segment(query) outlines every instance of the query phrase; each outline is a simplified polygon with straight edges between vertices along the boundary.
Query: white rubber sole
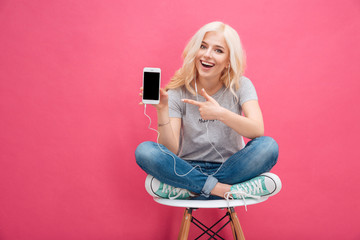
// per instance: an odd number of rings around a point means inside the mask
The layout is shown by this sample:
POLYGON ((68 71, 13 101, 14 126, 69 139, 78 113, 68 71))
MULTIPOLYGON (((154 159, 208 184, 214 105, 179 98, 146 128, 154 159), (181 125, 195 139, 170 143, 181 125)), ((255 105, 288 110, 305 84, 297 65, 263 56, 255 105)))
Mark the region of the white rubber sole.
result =
POLYGON ((266 176, 265 181, 265 185, 267 189, 271 189, 270 194, 266 195, 266 197, 274 196, 275 195, 280 192, 281 188, 282 188, 282 184, 280 178, 276 175, 272 173, 269 172, 261 174, 261 176, 266 176))

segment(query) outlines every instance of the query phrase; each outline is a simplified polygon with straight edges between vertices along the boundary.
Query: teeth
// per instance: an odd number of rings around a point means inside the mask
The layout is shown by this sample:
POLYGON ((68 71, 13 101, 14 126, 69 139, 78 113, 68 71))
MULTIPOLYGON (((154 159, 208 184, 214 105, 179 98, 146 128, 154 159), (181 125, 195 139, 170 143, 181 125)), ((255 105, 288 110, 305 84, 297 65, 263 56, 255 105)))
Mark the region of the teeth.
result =
POLYGON ((203 61, 200 62, 203 64, 203 65, 211 67, 215 65, 214 64, 205 62, 203 61))

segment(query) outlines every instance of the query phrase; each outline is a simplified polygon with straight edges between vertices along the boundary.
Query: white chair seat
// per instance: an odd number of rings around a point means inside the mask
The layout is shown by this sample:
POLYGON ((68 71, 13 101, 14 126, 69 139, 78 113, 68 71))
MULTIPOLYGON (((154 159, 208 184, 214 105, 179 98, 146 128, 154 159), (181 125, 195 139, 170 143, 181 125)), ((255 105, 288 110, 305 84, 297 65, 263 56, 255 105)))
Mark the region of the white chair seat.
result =
POLYGON ((247 205, 251 205, 259 203, 266 201, 269 197, 263 197, 259 199, 251 199, 251 198, 244 200, 219 200, 175 200, 160 198, 154 198, 154 202, 155 201, 160 204, 175 207, 196 208, 222 208, 235 207, 247 205))

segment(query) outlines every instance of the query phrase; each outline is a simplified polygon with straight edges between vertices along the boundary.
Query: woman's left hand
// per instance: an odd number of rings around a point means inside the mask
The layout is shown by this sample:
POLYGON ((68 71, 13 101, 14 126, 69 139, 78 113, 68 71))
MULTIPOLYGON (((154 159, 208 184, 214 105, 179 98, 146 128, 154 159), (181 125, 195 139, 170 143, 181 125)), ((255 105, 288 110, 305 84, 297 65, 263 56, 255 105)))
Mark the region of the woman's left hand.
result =
POLYGON ((205 102, 201 102, 189 99, 182 99, 183 102, 191 104, 199 107, 199 112, 201 116, 204 120, 219 120, 220 117, 223 109, 214 98, 213 98, 206 93, 205 89, 200 90, 200 95, 202 95, 206 100, 205 102))

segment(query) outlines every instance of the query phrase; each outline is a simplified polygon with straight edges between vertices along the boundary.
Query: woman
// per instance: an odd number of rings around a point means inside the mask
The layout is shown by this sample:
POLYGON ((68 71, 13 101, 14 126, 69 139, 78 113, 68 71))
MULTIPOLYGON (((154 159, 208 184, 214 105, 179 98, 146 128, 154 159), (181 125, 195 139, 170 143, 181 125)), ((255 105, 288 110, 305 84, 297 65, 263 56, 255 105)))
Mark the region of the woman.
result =
POLYGON ((224 198, 234 198, 270 196, 280 191, 281 185, 280 179, 275 175, 267 172, 276 164, 278 155, 278 145, 271 137, 264 137, 264 127, 262 115, 257 99, 255 88, 249 79, 243 76, 245 65, 245 55, 237 32, 229 26, 220 22, 212 22, 204 26, 195 34, 187 45, 183 53, 184 61, 183 65, 175 74, 165 89, 160 89, 160 103, 153 106, 157 109, 159 135, 158 144, 153 142, 144 142, 139 145, 135 154, 137 163, 145 172, 149 174, 146 180, 146 189, 153 196, 168 198, 186 199, 201 195, 206 198, 213 196, 224 198), (243 137, 253 139, 244 147, 243 137))

